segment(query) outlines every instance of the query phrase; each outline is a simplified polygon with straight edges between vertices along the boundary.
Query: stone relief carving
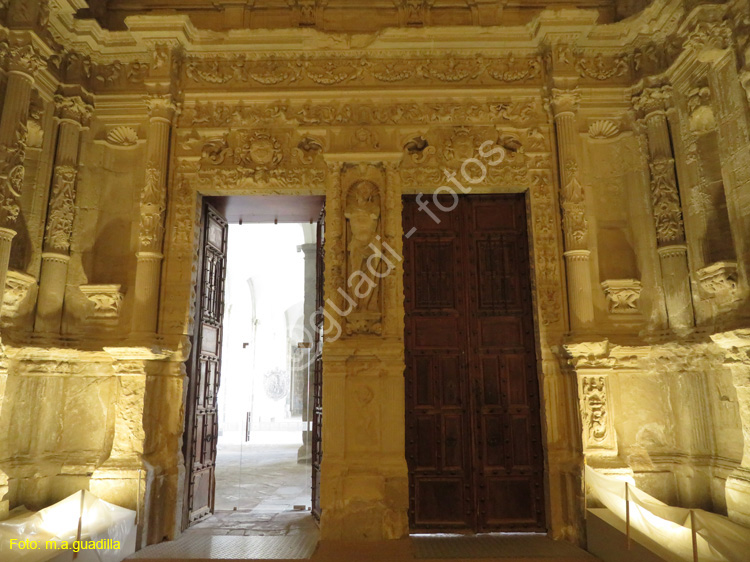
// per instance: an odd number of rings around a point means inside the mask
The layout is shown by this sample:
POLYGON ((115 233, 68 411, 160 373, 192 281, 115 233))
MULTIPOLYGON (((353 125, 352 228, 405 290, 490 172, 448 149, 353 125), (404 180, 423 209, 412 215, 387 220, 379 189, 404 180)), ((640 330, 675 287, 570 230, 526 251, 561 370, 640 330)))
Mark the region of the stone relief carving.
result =
POLYGON ((11 270, 6 273, 5 290, 3 294, 3 299, 2 316, 12 319, 16 318, 30 312, 34 305, 33 299, 36 288, 36 279, 30 275, 20 272, 11 270))
POLYGON ((652 201, 658 241, 662 244, 676 243, 684 241, 683 221, 676 181, 674 167, 674 160, 670 158, 658 158, 649 163, 651 174, 651 187, 652 201))
POLYGON ((610 417, 608 405, 608 397, 606 377, 602 375, 588 376, 579 376, 579 386, 582 420, 584 428, 584 440, 588 449, 609 448, 607 443, 610 439, 610 417))
POLYGON ((180 127, 242 127, 292 124, 311 125, 383 125, 445 123, 514 123, 523 124, 539 116, 539 103, 531 99, 523 99, 511 102, 499 101, 468 103, 451 102, 370 104, 348 103, 327 103, 294 105, 284 102, 276 102, 266 105, 238 103, 234 106, 219 102, 199 102, 186 108, 180 116, 180 127))
POLYGON ((702 292, 705 298, 714 298, 719 300, 730 301, 734 300, 737 296, 737 287, 738 275, 736 262, 716 262, 701 269, 696 272, 697 279, 702 292))
POLYGON ((608 305, 608 309, 611 314, 634 314, 638 313, 638 303, 641 292, 641 284, 639 280, 633 279, 614 279, 601 282, 608 305))
POLYGON ((138 133, 133 127, 125 126, 118 126, 110 130, 107 134, 106 139, 109 144, 121 147, 128 147, 135 146, 138 142, 138 133))
POLYGON ((381 272, 381 199, 379 187, 370 180, 364 179, 351 184, 346 194, 344 216, 346 220, 347 246, 347 292, 354 303, 355 310, 347 321, 347 330, 356 333, 379 333, 380 314, 381 272), (375 318, 366 313, 375 313, 375 318))
POLYGON ((599 81, 604 81, 625 76, 636 64, 634 54, 630 53, 605 54, 600 52, 589 54, 584 53, 582 49, 572 47, 568 45, 559 45, 554 52, 555 60, 573 67, 580 77, 593 79, 599 81))
POLYGON ((64 165, 55 167, 52 191, 50 198, 49 211, 46 234, 46 244, 52 250, 64 253, 68 253, 70 246, 70 238, 72 231, 74 215, 75 185, 77 174, 76 167, 64 165))
POLYGON ((717 21, 713 22, 699 21, 695 26, 688 34, 682 47, 687 50, 703 51, 704 50, 722 50, 728 48, 732 41, 732 31, 726 21, 717 21))
POLYGON ((93 308, 88 318, 89 321, 111 320, 119 317, 122 303, 124 295, 120 292, 121 286, 117 284, 109 284, 105 285, 80 285, 80 290, 93 305, 93 308))
POLYGON ((581 245, 584 243, 588 230, 588 224, 586 218, 585 197, 583 187, 578 179, 578 167, 575 161, 569 160, 564 164, 568 181, 562 188, 562 193, 563 223, 566 236, 581 245))
POLYGON ((352 82, 391 83, 416 82, 459 83, 478 80, 485 76, 499 82, 524 82, 540 77, 542 64, 538 57, 523 58, 512 56, 501 58, 463 57, 418 58, 396 59, 372 58, 363 55, 356 58, 314 59, 298 60, 275 58, 254 58, 244 54, 234 54, 217 57, 187 57, 184 65, 186 77, 194 83, 214 86, 234 83, 259 86, 272 86, 298 84, 307 82, 320 86, 335 86, 352 82))
POLYGON ((709 88, 705 86, 695 88, 688 92, 688 100, 687 104, 689 115, 689 126, 691 131, 699 135, 714 130, 716 126, 716 120, 711 105, 711 93, 709 88))
POLYGON ((590 124, 588 131, 589 136, 594 139, 606 139, 615 137, 620 133, 620 129, 617 123, 611 120, 597 120, 590 124))
POLYGON ((147 250, 160 251, 163 229, 163 215, 165 211, 165 193, 161 186, 161 170, 150 165, 146 170, 144 187, 141 192, 140 208, 141 212, 139 238, 142 249, 147 250))

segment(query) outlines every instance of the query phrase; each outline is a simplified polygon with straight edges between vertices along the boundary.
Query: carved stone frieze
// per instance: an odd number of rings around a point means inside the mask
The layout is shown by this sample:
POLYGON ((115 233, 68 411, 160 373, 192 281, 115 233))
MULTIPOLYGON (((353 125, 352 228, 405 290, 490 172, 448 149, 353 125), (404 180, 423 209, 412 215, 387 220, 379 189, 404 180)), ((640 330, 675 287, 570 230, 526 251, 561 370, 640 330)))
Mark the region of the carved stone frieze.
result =
POLYGON ((454 56, 427 58, 375 58, 364 55, 352 57, 292 59, 272 58, 255 58, 242 54, 207 57, 187 57, 184 67, 185 77, 190 83, 211 86, 238 84, 255 87, 289 85, 311 85, 329 87, 353 83, 366 84, 448 83, 453 84, 485 81, 510 83, 531 81, 541 77, 541 61, 539 57, 473 57, 454 56))
POLYGON ((74 218, 77 169, 72 166, 63 165, 55 167, 52 190, 50 198, 49 209, 45 241, 50 250, 67 254, 70 248, 70 238, 72 231, 74 218))
POLYGON ((458 123, 468 124, 481 123, 512 124, 524 125, 539 116, 539 103, 530 99, 523 99, 510 102, 501 101, 479 102, 440 102, 421 103, 417 102, 381 104, 341 103, 293 104, 289 102, 275 102, 265 105, 239 103, 233 106, 220 102, 199 102, 184 109, 179 120, 180 127, 263 127, 299 124, 327 126, 336 125, 384 125, 458 123))

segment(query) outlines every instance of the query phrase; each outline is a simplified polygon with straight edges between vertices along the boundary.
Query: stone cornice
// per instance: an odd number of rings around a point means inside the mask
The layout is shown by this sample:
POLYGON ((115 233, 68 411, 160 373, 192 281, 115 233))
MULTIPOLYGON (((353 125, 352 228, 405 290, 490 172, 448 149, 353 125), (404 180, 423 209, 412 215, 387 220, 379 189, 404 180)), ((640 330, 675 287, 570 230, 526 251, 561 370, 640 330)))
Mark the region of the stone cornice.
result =
POLYGON ((350 51, 364 48, 370 51, 385 50, 422 49, 486 51, 501 50, 505 53, 515 49, 537 50, 542 44, 557 42, 564 29, 567 39, 572 33, 581 47, 609 48, 616 49, 632 43, 640 35, 650 35, 655 26, 662 33, 671 33, 678 24, 681 0, 658 0, 641 15, 614 24, 596 25, 596 12, 589 10, 545 10, 528 25, 493 27, 463 27, 387 28, 376 33, 360 34, 326 33, 308 28, 282 29, 242 29, 220 32, 197 29, 185 15, 131 16, 126 19, 127 31, 114 32, 102 29, 94 20, 76 20, 73 16, 81 0, 60 0, 50 19, 49 31, 60 44, 104 63, 118 59, 123 61, 147 55, 147 41, 167 40, 181 44, 188 54, 242 52, 272 53, 309 51, 316 48, 330 51, 350 51))

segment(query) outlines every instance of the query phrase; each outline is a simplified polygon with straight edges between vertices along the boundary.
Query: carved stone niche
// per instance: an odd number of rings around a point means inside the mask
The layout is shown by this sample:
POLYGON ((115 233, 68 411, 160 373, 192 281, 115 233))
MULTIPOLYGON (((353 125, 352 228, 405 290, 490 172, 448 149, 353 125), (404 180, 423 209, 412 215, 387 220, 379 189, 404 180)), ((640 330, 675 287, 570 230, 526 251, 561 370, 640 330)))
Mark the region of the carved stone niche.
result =
POLYGON ((641 281, 634 279, 614 279, 603 281, 601 284, 607 300, 609 314, 637 314, 639 311, 638 307, 641 291, 641 281))
POLYGON ((6 282, 5 291, 3 295, 2 320, 2 325, 7 326, 15 323, 20 319, 32 313, 35 300, 34 298, 37 288, 37 282, 35 278, 24 273, 10 270, 6 275, 6 282))
POLYGON ((119 319, 123 299, 123 295, 120 291, 122 285, 116 284, 103 284, 101 285, 81 285, 80 290, 86 297, 92 306, 84 320, 86 324, 99 325, 116 325, 119 319))
POLYGON ((704 299, 713 299, 718 303, 727 303, 732 302, 738 298, 737 285, 737 266, 736 262, 723 261, 711 264, 697 271, 696 276, 700 289, 702 295, 704 299))
POLYGON ((363 334, 381 335, 382 331, 383 299, 383 279, 388 273, 389 269, 383 259, 382 246, 385 172, 381 166, 373 165, 346 166, 342 172, 342 183, 344 208, 346 251, 346 299, 345 330, 346 335, 363 334))

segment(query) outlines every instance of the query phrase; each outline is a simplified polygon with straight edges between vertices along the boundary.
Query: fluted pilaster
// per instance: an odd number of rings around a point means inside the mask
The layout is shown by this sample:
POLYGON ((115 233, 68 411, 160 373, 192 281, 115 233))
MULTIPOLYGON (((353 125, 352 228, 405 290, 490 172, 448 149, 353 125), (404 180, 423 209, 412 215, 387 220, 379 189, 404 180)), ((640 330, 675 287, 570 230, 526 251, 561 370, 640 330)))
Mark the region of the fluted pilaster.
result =
POLYGON ((690 328, 694 323, 683 219, 675 170, 674 158, 666 112, 671 103, 672 92, 669 85, 657 88, 647 88, 639 95, 633 98, 633 104, 644 126, 648 142, 652 209, 655 223, 657 243, 668 318, 670 327, 676 329, 690 328))
POLYGON ((82 127, 87 124, 92 108, 79 97, 70 97, 56 96, 55 100, 59 124, 51 191, 49 200, 35 324, 35 331, 46 333, 59 333, 61 328, 64 297, 70 253, 70 242, 74 220, 80 137, 82 127))
POLYGON ((149 109, 149 122, 145 179, 140 198, 141 218, 139 228, 139 250, 136 255, 137 263, 135 286, 135 297, 132 328, 135 333, 151 333, 157 330, 158 303, 165 215, 169 148, 172 122, 176 109, 171 96, 152 96, 147 101, 149 109))
POLYGON ((578 176, 578 154, 576 118, 580 95, 576 89, 553 89, 551 102, 556 127, 560 180, 566 267, 571 329, 577 331, 590 327, 594 320, 594 314, 590 262, 590 251, 588 247, 588 225, 586 217, 585 194, 578 176))

